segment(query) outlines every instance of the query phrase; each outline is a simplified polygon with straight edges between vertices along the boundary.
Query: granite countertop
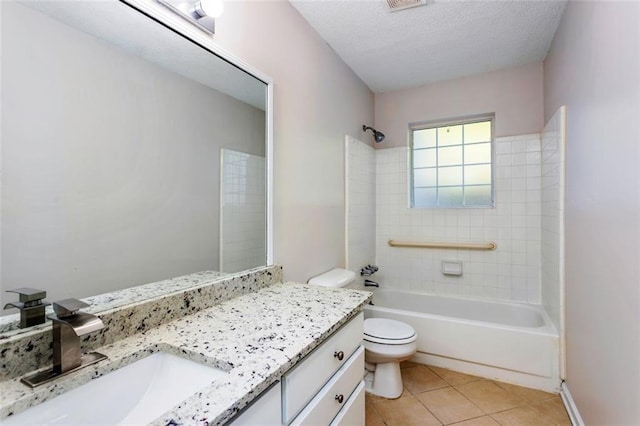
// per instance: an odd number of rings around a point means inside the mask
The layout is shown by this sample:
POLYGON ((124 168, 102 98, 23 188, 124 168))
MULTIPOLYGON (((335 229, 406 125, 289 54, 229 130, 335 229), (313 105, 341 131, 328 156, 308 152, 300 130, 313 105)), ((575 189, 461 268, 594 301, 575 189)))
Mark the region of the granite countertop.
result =
MULTIPOLYGON (((217 271, 201 271, 177 277, 126 288, 95 296, 84 297, 81 300, 90 305, 84 312, 97 314, 131 304, 144 302, 152 298, 162 296, 174 292, 181 292, 214 280, 231 275, 217 271)), ((19 328, 20 317, 18 312, 13 315, 0 316, 0 332, 3 338, 38 330, 52 328, 49 318, 42 324, 30 327, 26 330, 19 328)), ((47 316, 53 313, 52 305, 48 305, 45 309, 47 316)), ((51 301, 45 298, 47 302, 51 301)))
POLYGON ((20 383, 18 378, 3 382, 0 398, 0 419, 23 410, 158 351, 165 351, 229 371, 226 375, 190 397, 154 421, 153 425, 180 424, 223 424, 233 416, 336 330, 359 312, 370 297, 371 293, 356 290, 324 288, 295 283, 286 283, 275 285, 250 293, 105 346, 95 349, 110 358, 33 390, 20 383))

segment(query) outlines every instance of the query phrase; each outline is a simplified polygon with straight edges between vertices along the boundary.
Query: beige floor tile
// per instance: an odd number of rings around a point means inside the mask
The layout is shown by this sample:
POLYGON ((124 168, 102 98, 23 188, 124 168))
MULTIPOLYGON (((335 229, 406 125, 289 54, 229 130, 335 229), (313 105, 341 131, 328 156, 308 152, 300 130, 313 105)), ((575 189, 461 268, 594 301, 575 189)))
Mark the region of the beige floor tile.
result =
POLYGON ((530 405, 536 412, 539 417, 550 424, 557 425, 565 425, 570 426, 571 422, 565 408, 561 398, 556 396, 554 398, 532 404, 530 405))
POLYGON ((365 426, 385 426, 384 421, 377 411, 372 403, 367 402, 365 405, 365 426))
POLYGON ((497 422, 489 416, 485 416, 467 420, 462 422, 456 423, 451 426, 500 426, 497 422))
POLYGON ((513 408, 524 405, 524 401, 517 395, 510 393, 491 381, 487 380, 479 380, 454 387, 477 406, 489 414, 507 410, 513 408))
MULTIPOLYGON (((387 398, 371 394, 367 392, 366 391, 365 396, 366 400, 370 402, 375 402, 379 400, 392 400, 389 398, 387 398)), ((411 395, 411 393, 405 386, 402 393, 398 398, 402 397, 411 395)), ((397 398, 393 398, 393 399, 397 399, 397 398)))
POLYGON ((549 424, 539 418, 535 409, 528 405, 526 405, 490 415, 501 425, 506 426, 539 426, 549 424))
POLYGON ((527 403, 532 403, 540 401, 547 400, 552 398, 557 397, 557 395, 550 393, 542 391, 519 386, 501 382, 494 381, 494 383, 508 392, 515 394, 527 403))
POLYGON ((408 367, 401 370, 404 387, 413 394, 419 393, 449 386, 448 384, 426 366, 422 365, 418 365, 413 367, 408 367))
POLYGON ((394 400, 383 400, 373 403, 376 410, 380 415, 387 426, 419 426, 440 426, 441 424, 414 396, 407 396, 394 400))
POLYGON ((438 367, 432 366, 428 367, 449 384, 453 386, 462 384, 474 381, 481 380, 481 378, 476 376, 469 375, 446 369, 438 367))
POLYGON ((572 426, 561 399, 557 395, 523 387, 490 380, 437 367, 427 366, 411 362, 406 362, 401 365, 405 388, 400 398, 392 400, 366 394, 366 425, 371 426, 387 426, 438 425, 443 424, 461 426, 508 426, 549 425, 572 426))
POLYGON ((383 400, 385 398, 378 396, 374 395, 368 392, 365 392, 365 399, 366 403, 372 403, 379 400, 383 400))
POLYGON ((485 413, 452 387, 449 387, 413 395, 422 403, 444 424, 449 424, 485 415, 485 413))

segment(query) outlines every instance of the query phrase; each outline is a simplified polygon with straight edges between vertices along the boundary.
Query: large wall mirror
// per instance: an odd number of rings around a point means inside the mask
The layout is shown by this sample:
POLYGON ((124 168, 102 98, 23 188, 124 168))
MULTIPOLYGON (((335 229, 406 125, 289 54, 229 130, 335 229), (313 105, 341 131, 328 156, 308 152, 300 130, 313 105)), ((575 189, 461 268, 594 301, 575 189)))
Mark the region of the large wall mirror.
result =
MULTIPOLYGON (((203 271, 216 277, 268 264, 267 223, 267 179, 270 133, 270 82, 254 70, 247 70, 234 59, 217 54, 207 45, 174 29, 127 3, 114 1, 3 1, 1 5, 2 114, 1 131, 1 198, 0 307, 18 297, 5 291, 23 286, 47 290, 49 302, 70 297, 81 298, 203 271)), ((16 315, 16 309, 1 312, 16 315)))

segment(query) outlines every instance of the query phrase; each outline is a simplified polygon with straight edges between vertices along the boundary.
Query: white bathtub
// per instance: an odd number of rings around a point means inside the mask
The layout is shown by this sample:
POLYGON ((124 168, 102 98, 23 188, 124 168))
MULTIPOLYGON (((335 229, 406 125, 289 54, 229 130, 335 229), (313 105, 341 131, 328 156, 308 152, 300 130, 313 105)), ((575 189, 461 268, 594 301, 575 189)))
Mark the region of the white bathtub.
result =
POLYGON ((559 370, 559 336, 545 311, 538 305, 487 301, 383 289, 374 289, 373 304, 365 307, 365 318, 378 317, 400 320, 414 326, 418 335, 418 353, 413 357, 414 361, 557 393, 560 387, 559 370))

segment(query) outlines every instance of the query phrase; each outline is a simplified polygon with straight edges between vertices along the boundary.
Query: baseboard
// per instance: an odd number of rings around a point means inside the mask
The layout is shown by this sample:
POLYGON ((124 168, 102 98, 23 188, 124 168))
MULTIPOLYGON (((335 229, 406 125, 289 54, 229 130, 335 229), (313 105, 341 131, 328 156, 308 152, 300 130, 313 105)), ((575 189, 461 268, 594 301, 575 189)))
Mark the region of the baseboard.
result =
POLYGON ((570 393, 567 385, 565 381, 562 381, 560 388, 560 395, 562 399, 564 405, 573 426, 584 426, 585 424, 580 415, 576 405, 570 393))
POLYGON ((552 393, 558 394, 560 390, 560 379, 557 377, 552 378, 539 376, 470 362, 421 352, 417 352, 410 360, 422 364, 449 369, 463 373, 500 381, 552 393))

